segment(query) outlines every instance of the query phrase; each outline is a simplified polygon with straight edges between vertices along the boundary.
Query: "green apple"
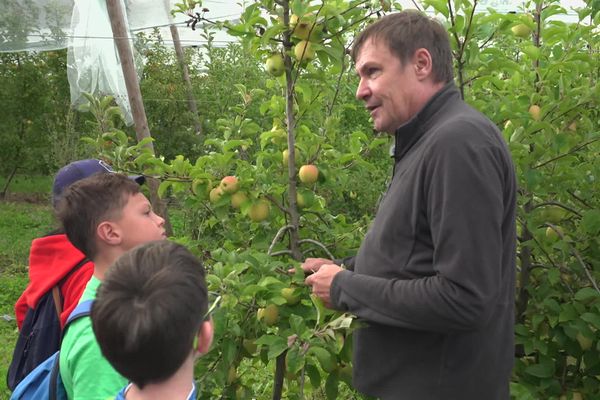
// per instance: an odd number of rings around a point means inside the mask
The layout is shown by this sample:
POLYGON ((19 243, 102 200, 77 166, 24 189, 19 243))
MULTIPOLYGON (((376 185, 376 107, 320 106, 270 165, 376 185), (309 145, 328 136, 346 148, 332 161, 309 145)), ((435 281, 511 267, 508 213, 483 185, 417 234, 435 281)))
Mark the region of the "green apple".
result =
POLYGON ((277 52, 269 57, 266 61, 265 66, 267 71, 270 75, 278 77, 282 75, 285 71, 284 62, 282 55, 277 52))
POLYGON ((215 203, 220 199, 223 194, 223 192, 220 186, 217 186, 211 190, 209 194, 209 198, 210 202, 214 204, 215 203))
POLYGON ((541 117, 541 109, 538 105, 534 104, 530 106, 528 111, 532 118, 536 121, 540 121, 541 117))
POLYGON ((339 373, 340 379, 350 385, 352 382, 352 375, 353 369, 351 364, 346 364, 339 369, 339 373))
POLYGON ((251 220, 255 222, 260 222, 268 218, 270 211, 270 206, 268 201, 261 199, 251 205, 248 214, 251 220))
POLYGON ((244 349, 248 354, 252 355, 256 353, 258 348, 257 344, 256 344, 254 339, 250 339, 244 338, 246 339, 243 339, 242 345, 244 349))
POLYGON ((529 37, 531 33, 531 29, 525 24, 521 23, 512 27, 511 30, 515 36, 523 38, 525 38, 529 37))
POLYGON ((289 164, 289 151, 288 149, 284 149, 282 153, 282 161, 284 166, 288 166, 289 164))
POLYGON ((277 321, 279 316, 279 312, 278 307, 274 304, 270 304, 263 308, 259 309, 257 313, 257 319, 263 321, 268 326, 274 325, 277 321))
POLYGON ((567 211, 563 208, 559 206, 553 205, 545 206, 543 211, 542 216, 546 221, 555 224, 560 222, 567 217, 567 211))
POLYGON ((227 383, 230 384, 234 383, 237 379, 237 372, 235 367, 233 366, 231 366, 228 371, 227 379, 227 383))
POLYGON ((288 305, 294 305, 299 303, 300 299, 300 298, 296 293, 294 288, 288 288, 290 287, 281 289, 281 294, 282 296, 286 301, 288 305))
POLYGON ((197 196, 203 194, 205 195, 208 191, 211 185, 210 181, 206 179, 194 179, 192 183, 191 189, 193 194, 197 196))
POLYGON ((244 192, 238 191, 231 196, 231 206, 236 209, 239 209, 243 203, 247 201, 248 199, 247 195, 244 192))
POLYGON ((299 18, 298 15, 294 14, 293 13, 290 17, 290 19, 289 23, 290 27, 295 27, 298 22, 299 18))
POLYGON ((298 207, 303 208, 311 207, 314 203, 314 194, 312 191, 308 190, 299 190, 297 193, 296 198, 298 207))
POLYGON ((306 40, 301 40, 294 48, 294 53, 295 57, 299 62, 308 61, 313 59, 315 55, 311 42, 306 40))
POLYGON ((593 340, 585 336, 580 333, 578 333, 576 337, 576 339, 578 342, 582 350, 586 351, 592 348, 593 340))
POLYGON ((302 183, 311 184, 317 181, 319 175, 319 171, 317 167, 316 166, 311 164, 307 164, 300 167, 299 172, 299 176, 300 180, 302 183))
POLYGON ((558 240, 563 233, 562 229, 560 227, 556 226, 556 231, 555 229, 551 227, 547 227, 545 233, 546 237, 552 241, 554 241, 558 240))
POLYGON ((232 194, 238 191, 239 187, 239 183, 238 179, 234 176, 227 176, 222 179, 220 183, 220 187, 223 193, 232 194))

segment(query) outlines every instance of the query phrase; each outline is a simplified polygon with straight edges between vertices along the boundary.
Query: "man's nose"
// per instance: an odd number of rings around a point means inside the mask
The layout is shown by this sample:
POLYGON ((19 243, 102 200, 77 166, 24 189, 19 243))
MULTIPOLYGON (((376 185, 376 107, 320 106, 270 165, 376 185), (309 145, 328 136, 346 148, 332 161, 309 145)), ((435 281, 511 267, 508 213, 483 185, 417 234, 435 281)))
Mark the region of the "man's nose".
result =
POLYGON ((370 92, 367 85, 364 81, 365 80, 361 79, 357 88, 356 95, 355 95, 358 100, 360 100, 365 101, 369 95, 370 92))

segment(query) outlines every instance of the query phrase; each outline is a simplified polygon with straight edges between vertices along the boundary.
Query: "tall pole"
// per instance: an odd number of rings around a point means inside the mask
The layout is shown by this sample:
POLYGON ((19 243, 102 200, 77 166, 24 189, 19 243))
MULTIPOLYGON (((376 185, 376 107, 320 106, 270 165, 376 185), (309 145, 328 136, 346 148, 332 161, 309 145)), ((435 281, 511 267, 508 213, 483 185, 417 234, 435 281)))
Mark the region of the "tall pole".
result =
MULTIPOLYGON (((134 122, 134 126, 138 142, 151 136, 149 131, 148 124, 142 99, 141 92, 135 68, 131 46, 129 40, 129 32, 128 28, 125 24, 125 20, 121 4, 121 0, 107 0, 106 4, 115 43, 118 52, 134 122)), ((162 202, 158 195, 158 189, 159 183, 157 179, 148 177, 147 181, 150 191, 151 202, 156 211, 165 218, 165 228, 168 234, 172 234, 172 228, 170 224, 165 204, 162 202)), ((151 151, 154 155, 154 148, 152 142, 145 144, 151 151)))
POLYGON ((175 25, 170 25, 171 34, 173 41, 177 59, 181 69, 187 99, 188 109, 192 114, 193 122, 194 120, 195 131, 197 135, 202 135, 202 127, 200 122, 198 110, 196 101, 194 97, 188 67, 186 63, 177 28, 175 25))

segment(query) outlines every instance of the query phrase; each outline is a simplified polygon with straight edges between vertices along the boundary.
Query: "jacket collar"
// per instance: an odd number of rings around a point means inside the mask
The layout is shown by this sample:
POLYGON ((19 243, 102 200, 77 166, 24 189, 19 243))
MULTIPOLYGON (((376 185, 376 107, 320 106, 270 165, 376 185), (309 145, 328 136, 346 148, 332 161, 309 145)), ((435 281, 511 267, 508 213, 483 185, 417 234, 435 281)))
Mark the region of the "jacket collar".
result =
POLYGON ((408 121, 397 129, 395 133, 395 145, 393 155, 395 162, 399 161, 427 130, 435 120, 434 115, 448 102, 452 99, 460 99, 460 94, 453 81, 447 84, 434 95, 430 99, 420 111, 408 121))

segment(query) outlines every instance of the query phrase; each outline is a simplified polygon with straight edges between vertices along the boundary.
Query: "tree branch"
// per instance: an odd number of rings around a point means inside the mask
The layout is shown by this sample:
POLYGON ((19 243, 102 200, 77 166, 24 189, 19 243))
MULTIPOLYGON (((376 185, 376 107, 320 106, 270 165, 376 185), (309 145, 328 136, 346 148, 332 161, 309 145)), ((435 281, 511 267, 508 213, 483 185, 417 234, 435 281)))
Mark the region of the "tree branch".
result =
POLYGON ((330 259, 334 259, 335 258, 331 253, 326 247, 325 245, 320 242, 313 239, 303 239, 299 241, 299 244, 308 243, 310 243, 318 246, 322 248, 327 254, 330 258, 330 259))

